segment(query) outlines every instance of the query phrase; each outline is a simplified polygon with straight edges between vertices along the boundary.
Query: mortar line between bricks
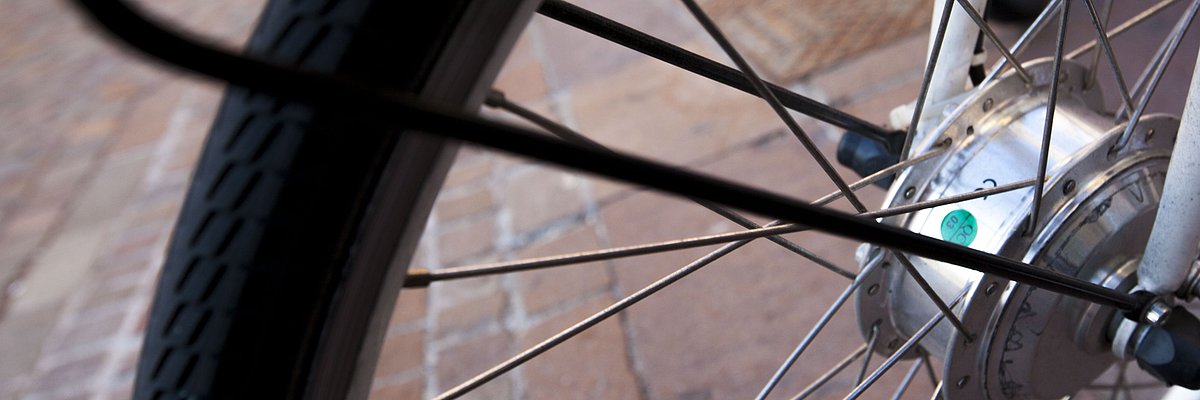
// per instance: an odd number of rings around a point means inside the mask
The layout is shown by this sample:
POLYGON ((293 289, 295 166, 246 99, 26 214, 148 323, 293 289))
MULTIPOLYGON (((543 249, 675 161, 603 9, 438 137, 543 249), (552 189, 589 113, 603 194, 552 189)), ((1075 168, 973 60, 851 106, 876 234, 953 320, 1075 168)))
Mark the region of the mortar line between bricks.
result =
MULTIPOLYGON (((498 317, 501 331, 509 334, 510 339, 507 344, 506 352, 511 353, 515 351, 517 339, 517 332, 523 332, 528 326, 526 311, 523 304, 514 287, 515 283, 511 273, 498 278, 498 287, 505 297, 505 302, 498 317)), ((492 173, 488 180, 489 188, 492 192, 493 199, 502 199, 497 208, 495 227, 499 234, 494 244, 495 250, 503 259, 510 259, 514 256, 513 252, 518 244, 514 231, 511 211, 507 206, 507 198, 496 196, 502 196, 500 179, 511 179, 511 174, 503 178, 492 173)), ((507 378, 512 386, 510 395, 514 398, 524 398, 525 388, 524 374, 522 369, 517 369, 509 373, 507 378)), ((482 338, 483 334, 475 334, 473 338, 482 338)))
MULTIPOLYGON (((140 185, 138 196, 145 195, 161 184, 172 159, 176 156, 183 135, 187 133, 186 124, 193 116, 192 108, 196 100, 195 87, 190 87, 183 90, 178 101, 177 106, 155 148, 146 172, 140 185)), ((159 238, 154 243, 153 247, 164 251, 156 251, 146 266, 138 285, 139 290, 135 291, 133 304, 141 306, 130 307, 116 335, 118 340, 125 335, 135 338, 140 338, 139 326, 143 312, 148 313, 151 307, 159 270, 165 261, 165 251, 169 241, 171 229, 160 229, 159 238)), ((140 352, 140 340, 136 340, 138 345, 124 352, 109 355, 98 375, 103 378, 93 381, 96 398, 107 391, 104 386, 109 383, 117 381, 117 375, 121 368, 120 362, 132 354, 140 352)), ((134 214, 134 208, 126 206, 122 214, 134 214)), ((127 215, 121 220, 132 221, 132 215, 127 215)), ((135 357, 134 370, 136 374, 137 362, 135 357)))
MULTIPOLYGON (((439 301, 435 287, 426 292, 426 309, 424 314, 425 328, 422 350, 423 357, 422 364, 424 371, 424 377, 423 398, 431 398, 438 395, 436 373, 437 352, 433 338, 433 329, 437 323, 435 309, 439 301)), ((439 232, 440 228, 437 215, 438 210, 436 206, 430 212, 429 219, 426 223, 426 230, 419 241, 419 246, 425 246, 424 262, 432 268, 438 268, 442 266, 440 262, 439 232)))
MULTIPOLYGON (((650 389, 648 381, 646 380, 645 365, 637 346, 633 329, 626 312, 621 312, 616 315, 622 334, 624 355, 638 390, 638 398, 644 400, 649 398, 650 389)), ((612 264, 611 260, 603 260, 603 264, 610 283, 607 289, 613 298, 623 298, 624 296, 616 271, 616 266, 612 264)), ((606 223, 602 220, 598 220, 594 228, 597 239, 601 246, 608 247, 613 245, 609 237, 606 223)), ((601 207, 598 203, 596 207, 601 207)))

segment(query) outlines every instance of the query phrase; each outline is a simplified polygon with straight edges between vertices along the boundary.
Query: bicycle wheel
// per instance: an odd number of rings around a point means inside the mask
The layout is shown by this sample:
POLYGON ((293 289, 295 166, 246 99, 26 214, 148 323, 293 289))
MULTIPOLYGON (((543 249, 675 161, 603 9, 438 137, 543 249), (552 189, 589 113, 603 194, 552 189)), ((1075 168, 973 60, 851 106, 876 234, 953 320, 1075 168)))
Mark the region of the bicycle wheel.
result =
MULTIPOLYGON (((236 114, 238 98, 230 97, 217 124, 177 230, 152 317, 139 374, 139 396, 340 396, 363 377, 349 377, 359 354, 377 349, 366 329, 390 308, 385 304, 402 279, 383 279, 392 261, 405 265, 431 197, 428 190, 444 171, 443 144, 400 135, 364 135, 378 142, 344 144, 327 130, 346 125, 326 122, 318 110, 263 100, 266 111, 300 119, 298 133, 236 114), (282 190, 259 195, 267 181, 283 177, 282 190), (397 206, 379 227, 374 213, 389 213, 370 204, 397 206), (242 148, 253 130, 268 139, 242 148), (363 157, 396 146, 402 153, 363 157), (382 167, 404 165, 403 173, 382 167)), ((1043 246, 1073 247, 1063 221, 1089 217, 1087 211, 1110 207, 1104 202, 1134 188, 1158 189, 1169 141, 1176 124, 1170 117, 1142 116, 1143 103, 1126 124, 1107 123, 1083 66, 1063 65, 1062 34, 1054 60, 1012 64, 1013 69, 956 101, 956 110, 935 129, 917 129, 936 58, 930 64, 904 150, 917 149, 910 159, 886 139, 880 145, 906 161, 851 185, 830 174, 858 211, 919 232, 941 226, 942 239, 967 247, 981 231, 991 233, 988 250, 1058 270, 1066 268, 1041 258, 1043 246), (955 196, 961 187, 934 179, 938 169, 994 168, 995 160, 976 162, 972 155, 1030 127, 1011 123, 1042 118, 1052 122, 1057 115, 1084 122, 1067 131, 1080 137, 1057 151, 1073 157, 1048 159, 1048 139, 1041 144, 1038 178, 955 196), (889 194, 889 209, 869 213, 851 190, 895 173, 898 183, 889 194), (988 196, 1016 195, 1036 182, 1035 189, 993 210, 960 211, 936 208, 988 196), (994 213, 997 225, 984 230, 970 220, 994 213), (1046 163, 1063 174, 1047 181, 1046 163), (1062 195, 1041 195, 1045 181, 1055 190, 1062 195), (1093 165, 1117 160, 1115 169, 1093 165)), ((1023 362, 1031 370, 1060 359, 1078 359, 1079 353, 1001 358, 1001 371, 987 357, 996 352, 985 346, 960 351, 955 343, 1005 345, 995 337, 1014 337, 1025 302, 987 300, 1004 281, 993 276, 952 273, 951 267, 903 255, 904 247, 885 252, 864 248, 864 268, 856 277, 778 235, 804 228, 779 222, 773 231, 707 201, 700 204, 744 227, 761 230, 753 236, 730 235, 563 257, 411 273, 407 285, 535 268, 705 244, 734 241, 582 322, 444 394, 456 398, 758 237, 770 237, 776 244, 854 279, 827 314, 832 316, 851 295, 857 297, 866 345, 849 360, 874 352, 889 356, 877 373, 861 378, 850 397, 857 397, 899 360, 931 353, 945 357, 981 357, 988 361, 946 364, 947 380, 981 363, 985 376, 971 381, 972 369, 941 393, 946 397, 1045 397, 1078 391, 1104 370, 1084 371, 1073 381, 1044 383, 1035 372, 1014 378, 1002 366, 1023 362), (887 287, 885 301, 871 299, 887 287), (921 277, 944 273, 931 283, 921 277)), ((743 71, 739 83, 768 99, 803 144, 831 171, 812 143, 781 108, 787 102, 805 104, 806 99, 763 84, 695 3, 686 3, 743 71)), ((1128 287, 1132 276, 1128 265, 1139 249, 1116 253, 1088 254, 1060 262, 1072 267, 1096 257, 1109 261, 1105 269, 1067 270, 1071 276, 1111 288, 1128 287)), ((481 37, 503 38, 513 22, 527 17, 533 6, 522 5, 506 13, 476 11, 469 6, 448 6, 454 25, 479 34, 466 16, 506 21, 481 37)), ((1154 205, 1141 196, 1116 227, 1100 233, 1097 249, 1139 236, 1154 205)), ((1084 342, 1104 341, 1116 312, 1083 301, 1070 311, 1084 316, 1084 342)), ((355 68, 351 51, 371 47, 347 38, 345 61, 323 61, 338 66, 332 71, 382 85, 369 73, 356 77, 357 70, 395 72, 373 59, 355 68)), ((571 141, 597 145, 494 94, 488 105, 512 111, 571 141)), ((760 393, 767 396, 828 320, 824 317, 760 393)), ((456 60, 452 39, 463 30, 428 29, 442 34, 430 53, 456 60)), ((276 4, 270 8, 251 48, 270 40, 273 15, 294 9, 276 4)), ((297 48, 300 62, 324 46, 275 39, 280 48, 297 48)), ((368 6, 357 9, 364 20, 356 31, 374 32, 366 22, 389 15, 368 6)), ((469 75, 488 81, 485 65, 498 53, 483 51, 469 75)), ((541 11, 566 19, 588 16, 561 3, 541 11)), ((852 118, 808 105, 806 109, 843 125, 861 124, 852 118)), ((276 26, 281 37, 304 31, 303 17, 276 26)), ((1004 296, 1031 295, 1036 287, 1011 283, 1004 296)), ((1012 162, 1028 161, 1038 147, 1025 142, 1012 162)), ((386 86, 424 93, 425 85, 410 81, 386 86)), ((471 90, 482 94, 474 82, 457 97, 470 108, 471 90)), ((1067 2, 1054 2, 1043 17, 1060 9, 1066 26, 1067 2)), ((318 26, 309 30, 322 37, 337 29, 318 26)), ((321 13, 346 9, 340 3, 319 9, 321 13)), ((1180 22, 1185 29, 1195 12, 1194 5, 1180 22)), ((720 80, 724 71, 708 66, 708 74, 720 80)), ((430 69, 410 80, 431 81, 430 69)), ((940 45, 946 23, 944 18, 936 41, 940 45)), ((1156 65, 1166 66, 1169 50, 1156 65)), ((1157 81, 1148 81, 1146 99, 1157 81)), ((1047 341, 1047 348, 1070 342, 1047 341)), ((492 43, 472 48, 504 48, 492 43)), ((439 65, 425 59, 418 66, 439 65)))

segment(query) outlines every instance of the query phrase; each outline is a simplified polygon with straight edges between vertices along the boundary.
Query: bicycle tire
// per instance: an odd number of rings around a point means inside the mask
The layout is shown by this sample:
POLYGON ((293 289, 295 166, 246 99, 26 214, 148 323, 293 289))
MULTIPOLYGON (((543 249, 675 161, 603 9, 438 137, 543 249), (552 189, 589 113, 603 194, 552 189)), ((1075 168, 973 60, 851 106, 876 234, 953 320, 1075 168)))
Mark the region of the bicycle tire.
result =
MULTIPOLYGON (((228 89, 208 137, 171 240, 148 321, 135 384, 135 398, 345 398, 350 391, 359 354, 372 354, 372 316, 388 314, 403 275, 388 270, 390 265, 405 267, 456 145, 412 132, 386 132, 355 124, 331 113, 239 88, 228 89)), ((476 18, 501 19, 479 8, 505 7, 518 16, 522 1, 478 2, 463 0, 419 5, 375 0, 271 0, 248 44, 248 52, 276 61, 418 95, 448 105, 470 107, 483 101, 478 82, 486 82, 506 41, 515 41, 508 24, 476 24, 476 18)))

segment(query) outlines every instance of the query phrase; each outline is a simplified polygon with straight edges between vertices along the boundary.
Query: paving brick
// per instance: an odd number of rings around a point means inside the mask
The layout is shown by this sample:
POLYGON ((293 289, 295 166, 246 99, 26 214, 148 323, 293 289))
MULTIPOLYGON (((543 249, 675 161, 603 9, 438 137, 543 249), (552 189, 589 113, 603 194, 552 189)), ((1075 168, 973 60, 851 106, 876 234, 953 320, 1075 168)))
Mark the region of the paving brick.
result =
POLYGON ((574 175, 546 168, 534 168, 511 177, 502 186, 504 200, 511 214, 512 228, 515 233, 522 234, 539 228, 553 221, 582 211, 585 203, 581 190, 582 179, 574 175))
POLYGON ((90 157, 76 157, 68 158, 64 157, 64 159, 56 160, 39 179, 38 186, 40 190, 54 189, 66 186, 74 187, 78 181, 92 171, 95 163, 90 157))
MULTIPOLYGON (((548 62, 555 72, 551 77, 551 90, 575 86, 589 82, 610 81, 613 72, 633 62, 645 59, 642 55, 572 27, 539 17, 538 22, 548 62)), ((697 25, 684 24, 680 18, 678 5, 665 0, 623 0, 617 1, 595 0, 584 0, 575 3, 582 7, 670 42, 679 43, 699 34, 697 25)))
POLYGON ((32 372, 42 348, 43 341, 54 326, 58 316, 58 307, 55 305, 22 312, 9 311, 5 313, 0 321, 0 339, 0 354, 4 355, 3 360, 0 364, 0 382, 10 381, 14 378, 32 372))
MULTIPOLYGON (((571 89, 571 109, 581 132, 604 145, 674 164, 686 164, 712 155, 739 143, 750 142, 781 125, 767 104, 761 100, 655 60, 644 60, 630 64, 612 75, 612 80, 596 81, 571 89), (630 84, 614 85, 613 81, 626 81, 630 84), (710 116, 697 120, 698 115, 710 116)), ((701 50, 706 46, 690 43, 684 47, 701 50)))
POLYGON ((442 231, 439 240, 439 250, 442 262, 452 264, 471 256, 478 256, 486 251, 494 248, 495 240, 497 233, 497 228, 492 218, 477 218, 454 227, 449 227, 442 231))
POLYGON ((92 345, 96 343, 112 341, 121 327, 122 321, 120 312, 115 310, 109 310, 101 315, 90 315, 87 321, 77 321, 64 329, 60 327, 56 330, 62 335, 57 337, 47 344, 53 348, 67 350, 92 345))
POLYGON ((174 114, 184 87, 181 82, 175 82, 156 89, 153 93, 139 101, 131 110, 130 119, 124 122, 120 129, 121 133, 112 146, 112 151, 120 151, 150 142, 160 137, 164 132, 170 119, 174 114))
POLYGON ((889 126, 889 115, 892 109, 900 105, 909 103, 914 101, 919 93, 921 81, 919 77, 909 80, 900 82, 896 85, 881 92, 873 94, 844 106, 845 110, 868 121, 885 126, 889 126))
MULTIPOLYGON (((9 285, 17 281, 19 276, 24 270, 27 260, 26 254, 6 254, 0 253, 0 308, 4 304, 10 290, 9 285)), ((3 313, 0 313, 1 318, 3 313)))
POLYGON ((866 93, 877 91, 879 86, 893 86, 898 79, 903 80, 919 79, 923 72, 925 59, 923 55, 928 45, 928 33, 918 33, 890 44, 862 54, 852 59, 816 73, 809 77, 806 81, 821 91, 830 102, 839 103, 859 97, 866 93))
MULTIPOLYGON (((637 383, 628 355, 627 340, 621 329, 618 319, 612 318, 593 327, 522 366, 520 370, 522 377, 533 384, 525 385, 525 396, 531 399, 618 399, 637 398, 639 393, 637 383)), ((521 347, 529 347, 604 308, 615 300, 611 296, 603 295, 576 307, 556 317, 540 322, 521 335, 521 347)))
POLYGON ((486 178, 492 173, 493 167, 490 157, 478 155, 479 150, 473 150, 468 146, 463 146, 460 150, 455 162, 452 166, 447 175, 444 185, 447 188, 453 188, 465 184, 478 182, 486 178))
POLYGON ((447 195, 438 199, 437 217, 443 221, 451 221, 483 212, 493 208, 495 201, 491 192, 490 188, 481 186, 453 195, 447 195))
POLYGON ((545 74, 545 68, 541 59, 536 53, 531 37, 539 33, 536 29, 526 29, 519 38, 499 74, 493 86, 505 92, 507 97, 513 100, 520 101, 538 100, 548 95, 548 87, 545 74))
MULTIPOLYGON (((512 336, 505 332, 497 332, 492 334, 480 335, 463 342, 438 351, 438 363, 435 372, 440 392, 455 386, 511 356, 512 336)), ((493 398, 512 398, 511 389, 508 380, 511 376, 505 376, 486 384, 469 397, 482 399, 493 398)))
POLYGON ((404 289, 399 296, 393 311, 390 321, 390 326, 395 326, 404 325, 416 321, 425 319, 428 300, 428 290, 414 289, 404 289))
POLYGON ((384 378, 410 371, 423 366, 423 359, 425 339, 425 334, 422 330, 412 332, 389 335, 384 341, 375 373, 376 377, 384 378))
POLYGON ((422 379, 409 379, 399 383, 391 383, 373 387, 368 399, 373 400, 391 400, 418 399, 422 397, 424 387, 422 379))
POLYGON ((429 288, 430 294, 430 309, 443 309, 480 298, 502 290, 499 276, 494 275, 481 277, 465 279, 433 285, 429 288))
POLYGON ((59 207, 36 207, 24 208, 6 223, 2 234, 0 234, 0 238, 40 238, 52 225, 56 221, 62 216, 63 212, 59 207))
POLYGON ((130 387, 113 390, 110 391, 101 395, 100 394, 100 398, 106 400, 124 400, 131 399, 133 394, 132 385, 130 387))
POLYGON ((437 327, 436 331, 438 335, 444 335, 457 331, 469 330, 480 326, 488 322, 498 322, 503 310, 507 307, 508 296, 503 292, 497 290, 473 299, 466 300, 437 312, 437 327))
POLYGON ((65 392, 74 387, 82 387, 87 385, 91 380, 96 378, 96 372, 102 367, 106 354, 100 353, 78 359, 65 362, 60 365, 53 366, 40 373, 31 389, 31 393, 44 392, 65 392), (68 390, 60 390, 65 386, 68 390))
MULTIPOLYGON (((526 313, 537 314, 555 306, 591 296, 599 291, 608 288, 611 283, 606 263, 600 261, 572 266, 530 271, 518 273, 515 277, 518 283, 518 292, 521 297, 526 313)), ((584 225, 561 235, 544 243, 536 244, 520 252, 517 257, 529 258, 562 254, 601 248, 592 226, 584 225)))
POLYGON ((130 199, 137 191, 137 187, 142 182, 143 172, 149 161, 149 153, 144 151, 132 151, 114 155, 98 166, 95 178, 79 192, 73 201, 74 207, 63 228, 68 231, 76 228, 110 223, 115 215, 119 215, 130 199))
POLYGON ((20 291, 12 298, 11 309, 22 311, 32 310, 58 301, 76 290, 79 284, 85 282, 87 268, 99 249, 104 239, 105 229, 94 227, 62 234, 49 244, 32 265, 29 274, 22 279, 20 291))
POLYGON ((909 0, 880 3, 869 0, 809 0, 800 5, 793 1, 783 0, 765 0, 743 1, 712 0, 704 2, 706 10, 727 33, 731 40, 766 76, 786 81, 795 80, 818 68, 832 64, 925 28, 929 23, 930 8, 927 2, 909 0), (803 7, 804 12, 797 12, 799 7, 803 7))
POLYGON ((40 187, 35 189, 30 196, 25 199, 25 204, 36 205, 40 207, 67 208, 73 200, 80 195, 80 190, 76 187, 64 185, 53 187, 40 187))

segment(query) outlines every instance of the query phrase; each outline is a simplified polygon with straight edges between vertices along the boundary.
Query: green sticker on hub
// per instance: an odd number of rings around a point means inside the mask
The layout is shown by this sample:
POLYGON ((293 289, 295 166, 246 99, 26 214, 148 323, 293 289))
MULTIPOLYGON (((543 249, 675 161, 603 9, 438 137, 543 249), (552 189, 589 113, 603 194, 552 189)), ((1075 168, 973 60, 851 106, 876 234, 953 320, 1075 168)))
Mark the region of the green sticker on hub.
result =
POLYGON ((960 209, 948 213, 943 219, 941 226, 941 233, 943 240, 953 243, 965 246, 969 246, 975 238, 977 230, 977 224, 973 215, 969 212, 965 210, 960 209))

